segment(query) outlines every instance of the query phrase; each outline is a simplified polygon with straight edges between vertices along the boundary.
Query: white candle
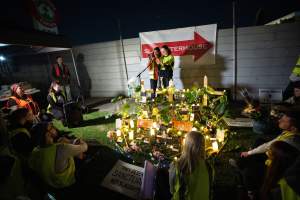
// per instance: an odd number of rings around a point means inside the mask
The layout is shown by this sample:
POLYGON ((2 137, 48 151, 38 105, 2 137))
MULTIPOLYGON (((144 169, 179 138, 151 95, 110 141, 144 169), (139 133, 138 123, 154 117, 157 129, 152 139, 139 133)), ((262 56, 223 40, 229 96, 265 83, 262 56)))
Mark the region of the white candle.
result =
POLYGON ((213 141, 212 143, 212 147, 213 151, 218 151, 218 145, 217 141, 213 141))
POLYGON ((153 136, 155 135, 155 129, 151 128, 150 129, 150 135, 153 136))
POLYGON ((207 88, 208 84, 208 79, 206 75, 204 77, 204 87, 207 88))
POLYGON ((225 134, 225 130, 217 129, 216 137, 219 142, 223 142, 224 140, 225 134))
POLYGON ((190 117, 190 121, 194 121, 194 113, 191 113, 190 117))
POLYGON ((118 129, 116 132, 118 138, 119 137, 121 136, 121 130, 118 129))
MULTIPOLYGON (((203 97, 203 106, 207 106, 207 94, 204 94, 203 97)), ((208 83, 208 79, 206 75, 204 77, 204 88, 207 89, 208 83)))
POLYGON ((133 140, 134 138, 134 131, 130 131, 129 134, 129 140, 133 140))
POLYGON ((133 120, 130 120, 130 128, 134 128, 135 125, 133 120))

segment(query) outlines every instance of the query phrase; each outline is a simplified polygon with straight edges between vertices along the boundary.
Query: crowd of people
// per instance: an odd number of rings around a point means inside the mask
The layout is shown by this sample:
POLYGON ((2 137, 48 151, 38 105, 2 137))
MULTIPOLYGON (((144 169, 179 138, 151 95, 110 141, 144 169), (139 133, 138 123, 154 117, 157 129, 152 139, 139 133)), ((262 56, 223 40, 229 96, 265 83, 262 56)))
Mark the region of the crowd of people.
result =
MULTIPOLYGON (((49 103, 46 113, 42 113, 38 105, 30 96, 25 94, 21 84, 13 84, 11 88, 12 96, 8 100, 6 108, 10 110, 7 116, 0 115, 0 199, 6 200, 17 199, 44 199, 48 192, 75 187, 78 181, 78 169, 84 158, 83 154, 89 149, 86 142, 78 138, 69 138, 61 135, 51 122, 52 117, 64 121, 64 104, 69 101, 65 87, 69 82, 70 74, 63 62, 61 57, 57 57, 57 63, 53 69, 54 79, 50 87, 47 99, 49 103), (43 114, 49 116, 43 118, 43 114)), ((283 132, 268 142, 258 140, 253 148, 241 153, 239 159, 231 159, 230 163, 242 177, 242 183, 247 193, 245 199, 277 200, 295 200, 300 199, 300 118, 299 113, 294 106, 282 111, 277 125, 283 132)), ((212 166, 206 161, 205 142, 204 136, 199 132, 192 131, 187 134, 181 156, 170 164, 167 181, 157 175, 158 185, 156 193, 165 197, 157 199, 172 199, 176 200, 187 199, 196 199, 207 200, 211 199, 213 176, 212 166)), ((174 58, 166 45, 160 49, 156 47, 148 65, 151 77, 151 87, 155 91, 159 79, 163 87, 167 87, 169 82, 173 75, 174 58)), ((299 101, 299 82, 294 82, 294 96, 290 97, 286 102, 293 105, 297 105, 299 101)))

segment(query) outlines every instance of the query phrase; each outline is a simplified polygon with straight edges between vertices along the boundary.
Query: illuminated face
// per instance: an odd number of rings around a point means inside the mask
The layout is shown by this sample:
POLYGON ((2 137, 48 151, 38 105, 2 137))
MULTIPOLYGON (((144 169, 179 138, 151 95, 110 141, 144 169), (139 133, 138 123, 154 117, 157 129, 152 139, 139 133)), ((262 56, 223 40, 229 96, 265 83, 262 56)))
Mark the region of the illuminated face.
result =
POLYGON ((31 110, 29 111, 28 112, 26 116, 26 121, 29 122, 33 122, 34 118, 34 116, 31 110))
POLYGON ((58 58, 57 59, 57 63, 61 65, 63 63, 63 59, 64 58, 60 57, 58 58))
POLYGON ((161 50, 161 54, 164 56, 168 56, 168 53, 166 49, 164 48, 159 49, 161 50))
POLYGON ((300 88, 294 88, 294 96, 296 97, 300 97, 300 88))
POLYGON ((59 91, 60 90, 60 86, 58 84, 54 84, 53 88, 55 91, 59 91))
POLYGON ((292 126, 291 122, 291 118, 286 115, 283 115, 279 120, 279 125, 278 125, 280 129, 285 130, 289 130, 292 126))
POLYGON ((16 94, 21 97, 25 94, 24 90, 21 86, 17 86, 19 87, 16 89, 16 94))
POLYGON ((155 57, 159 57, 160 53, 160 51, 158 50, 154 50, 154 53, 155 57))

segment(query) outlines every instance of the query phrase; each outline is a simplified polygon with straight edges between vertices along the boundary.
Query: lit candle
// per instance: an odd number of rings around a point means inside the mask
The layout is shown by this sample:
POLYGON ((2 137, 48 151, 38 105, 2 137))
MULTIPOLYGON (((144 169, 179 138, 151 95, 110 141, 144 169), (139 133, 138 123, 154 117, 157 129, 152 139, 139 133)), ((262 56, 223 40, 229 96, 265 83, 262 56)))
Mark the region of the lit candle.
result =
POLYGON ((218 145, 217 141, 213 141, 212 143, 212 147, 213 151, 218 151, 218 145))
POLYGON ((152 127, 157 130, 159 130, 160 127, 158 123, 157 122, 153 122, 152 127))
POLYGON ((194 121, 194 113, 191 113, 190 117, 190 121, 194 121))
POLYGON ((192 131, 198 131, 198 130, 195 126, 194 128, 193 126, 192 131))
MULTIPOLYGON (((204 94, 203 97, 203 106, 207 106, 207 94, 204 94)), ((207 89, 208 83, 208 79, 206 75, 204 77, 204 88, 207 89)))
POLYGON ((134 121, 132 120, 130 120, 130 128, 134 128, 135 126, 134 121))
POLYGON ((217 129, 216 137, 217 139, 220 143, 224 141, 225 134, 225 130, 217 129))
POLYGON ((150 129, 150 135, 153 136, 155 135, 155 129, 151 128, 150 129))
POLYGON ((134 131, 130 131, 129 134, 129 140, 133 140, 134 138, 134 131))
POLYGON ((118 129, 116 132, 118 138, 119 137, 121 136, 121 130, 118 129))

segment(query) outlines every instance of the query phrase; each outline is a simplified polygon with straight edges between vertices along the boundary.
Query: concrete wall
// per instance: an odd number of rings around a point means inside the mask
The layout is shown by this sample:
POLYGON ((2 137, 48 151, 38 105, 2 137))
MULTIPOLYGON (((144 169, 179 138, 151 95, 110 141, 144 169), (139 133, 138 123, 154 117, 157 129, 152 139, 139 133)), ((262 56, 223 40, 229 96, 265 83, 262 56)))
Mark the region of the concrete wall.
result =
MULTIPOLYGON (((269 26, 247 27, 238 29, 238 87, 247 87, 257 97, 259 88, 284 89, 288 82, 288 77, 300 53, 300 24, 298 23, 269 26)), ((97 43, 78 46, 74 48, 75 57, 82 86, 86 94, 90 92, 92 97, 111 97, 122 93, 126 93, 127 84, 123 56, 120 41, 111 41, 109 42, 97 43)), ((202 85, 203 76, 206 74, 210 85, 220 88, 231 88, 233 82, 232 29, 218 30, 216 64, 212 65, 181 68, 176 68, 174 72, 175 84, 177 88, 189 87, 193 84, 202 85)), ((20 70, 15 74, 15 79, 27 80, 42 85, 50 84, 47 72, 48 60, 46 55, 18 58, 17 66, 20 70)), ((139 38, 124 39, 125 56, 129 74, 129 78, 134 77, 146 66, 140 65, 140 53, 139 38)), ((60 52, 64 57, 66 63, 71 70, 74 85, 76 85, 75 75, 72 62, 71 57, 69 52, 60 52)), ((146 87, 149 87, 148 75, 146 71, 142 77, 146 83, 146 87)), ((54 61, 57 54, 50 54, 51 61, 54 61)), ((78 87, 73 87, 74 93, 78 94, 78 87)))

